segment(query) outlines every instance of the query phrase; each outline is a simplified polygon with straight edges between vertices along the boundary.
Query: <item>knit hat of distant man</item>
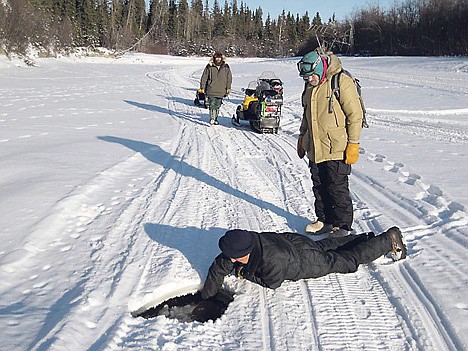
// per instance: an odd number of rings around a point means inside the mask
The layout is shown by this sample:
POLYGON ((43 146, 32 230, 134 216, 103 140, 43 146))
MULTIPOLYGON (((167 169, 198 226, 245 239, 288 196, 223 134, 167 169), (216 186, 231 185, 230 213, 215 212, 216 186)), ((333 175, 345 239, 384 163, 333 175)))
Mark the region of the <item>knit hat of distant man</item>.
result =
POLYGON ((226 231, 226 234, 219 239, 219 247, 224 255, 230 258, 234 258, 234 259, 243 257, 252 252, 254 245, 254 238, 253 233, 245 230, 237 229, 226 231))
POLYGON ((218 50, 219 51, 216 51, 213 55, 214 60, 216 58, 223 58, 223 54, 222 52, 218 50))

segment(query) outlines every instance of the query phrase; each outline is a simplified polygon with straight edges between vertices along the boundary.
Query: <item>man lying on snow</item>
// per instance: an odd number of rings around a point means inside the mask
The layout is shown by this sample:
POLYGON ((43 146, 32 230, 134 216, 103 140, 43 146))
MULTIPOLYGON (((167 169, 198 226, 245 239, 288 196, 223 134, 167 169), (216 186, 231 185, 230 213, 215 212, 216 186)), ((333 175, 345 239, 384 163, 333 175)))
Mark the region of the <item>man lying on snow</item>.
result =
POLYGON ((373 232, 343 237, 327 238, 316 242, 305 236, 293 233, 278 233, 266 232, 260 233, 237 229, 227 231, 225 235, 220 238, 219 245, 222 253, 216 257, 209 270, 208 275, 201 293, 202 299, 207 299, 217 294, 223 282, 225 276, 235 269, 237 277, 246 279, 265 287, 276 289, 286 280, 296 281, 302 279, 322 277, 330 273, 350 273, 355 272, 360 264, 370 263, 381 256, 390 253, 394 262, 405 258, 407 250, 400 231, 398 227, 393 227, 376 237, 373 232))

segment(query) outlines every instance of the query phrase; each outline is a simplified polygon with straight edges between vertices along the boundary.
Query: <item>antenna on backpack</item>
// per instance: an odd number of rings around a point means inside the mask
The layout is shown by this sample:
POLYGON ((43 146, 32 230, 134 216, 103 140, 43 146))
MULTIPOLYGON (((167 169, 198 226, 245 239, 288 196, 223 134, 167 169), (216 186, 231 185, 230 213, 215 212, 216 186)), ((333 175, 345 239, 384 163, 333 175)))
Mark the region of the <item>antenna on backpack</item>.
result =
POLYGON ((317 31, 315 34, 318 46, 316 49, 317 53, 320 55, 325 55, 327 51, 325 46, 323 42, 321 42, 319 37, 317 33, 317 31))
POLYGON ((337 48, 341 52, 345 46, 347 53, 352 46, 353 34, 352 26, 348 29, 342 25, 340 25, 336 22, 331 22, 327 24, 313 25, 308 29, 315 35, 317 42, 318 46, 316 50, 320 54, 324 54, 330 51, 334 48, 337 48))

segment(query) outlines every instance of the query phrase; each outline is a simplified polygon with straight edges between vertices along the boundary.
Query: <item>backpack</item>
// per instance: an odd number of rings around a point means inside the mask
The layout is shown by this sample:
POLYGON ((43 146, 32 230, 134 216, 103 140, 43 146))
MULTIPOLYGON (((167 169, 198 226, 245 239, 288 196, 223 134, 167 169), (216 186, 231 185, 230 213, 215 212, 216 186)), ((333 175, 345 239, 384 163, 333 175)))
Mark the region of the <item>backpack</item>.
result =
POLYGON ((338 73, 336 74, 332 77, 331 86, 333 93, 338 101, 340 101, 340 89, 339 85, 341 74, 343 73, 350 77, 353 81, 356 87, 358 93, 361 106, 363 111, 362 126, 364 128, 369 128, 369 126, 366 119, 366 111, 363 100, 362 96, 361 87, 360 83, 358 79, 352 76, 352 74, 348 71, 343 69, 338 73))

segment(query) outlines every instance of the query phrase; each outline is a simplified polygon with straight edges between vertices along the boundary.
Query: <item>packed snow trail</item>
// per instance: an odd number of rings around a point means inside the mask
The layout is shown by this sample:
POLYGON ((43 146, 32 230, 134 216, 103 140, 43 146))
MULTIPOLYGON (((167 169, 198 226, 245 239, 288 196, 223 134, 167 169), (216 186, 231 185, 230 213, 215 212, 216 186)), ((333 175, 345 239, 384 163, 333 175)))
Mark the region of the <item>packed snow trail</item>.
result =
MULTIPOLYGON (((426 311, 430 303, 420 300, 415 295, 403 305, 412 307, 406 312, 402 307, 395 314, 395 306, 384 291, 392 286, 373 272, 361 267, 357 275, 345 276, 335 275, 312 281, 285 284, 275 291, 265 290, 255 286, 241 289, 241 293, 227 310, 226 315, 214 324, 223 341, 219 344, 199 346, 213 348, 222 347, 224 342, 239 334, 235 340, 235 348, 272 350, 297 349, 336 349, 345 343, 351 349, 455 349, 460 346, 453 331, 444 327, 445 323, 436 321, 437 316, 426 311), (421 338, 422 332, 413 326, 405 313, 423 310, 419 314, 424 327, 436 325, 431 338, 421 338), (240 320, 240 325, 230 325, 229 319, 240 320), (264 336, 260 339, 255 336, 260 333, 264 336), (374 338, 378 329, 379 339, 374 338)), ((309 192, 304 185, 303 162, 294 160, 289 156, 294 145, 287 138, 268 135, 258 135, 248 130, 226 129, 222 119, 222 125, 213 129, 202 122, 189 123, 178 139, 180 148, 173 154, 177 158, 186 160, 191 165, 185 165, 178 171, 181 176, 189 169, 196 168, 188 175, 207 183, 211 189, 199 189, 200 185, 188 185, 181 179, 176 182, 169 180, 169 184, 177 183, 177 189, 196 189, 190 196, 181 195, 182 201, 175 201, 163 213, 187 213, 185 209, 197 209, 195 213, 206 213, 201 219, 201 227, 219 226, 251 228, 255 230, 300 231, 304 224, 300 217, 308 217, 308 207, 303 195, 309 192), (200 170, 213 176, 196 176, 200 170), (221 186, 219 180, 226 185, 221 186)), ((162 82, 166 82, 165 92, 172 102, 182 93, 177 86, 177 77, 172 76, 165 79, 157 78, 162 82)), ((188 115, 195 110, 186 104, 172 103, 173 116, 188 115)), ((157 218, 157 223, 180 223, 185 217, 169 217, 157 218)), ((411 279, 400 274, 397 266, 389 268, 394 281, 411 279)), ((194 336, 184 335, 187 344, 178 341, 178 348, 192 347, 194 336)), ((153 321, 141 321, 145 329, 150 325, 169 322, 164 318, 153 321)), ((230 106, 221 110, 226 114, 236 106, 230 106)), ((373 229, 379 232, 385 229, 383 224, 373 229)), ((129 348, 131 344, 122 343, 119 348, 129 348)), ((196 261, 188 259, 193 267, 197 267, 196 261)), ((197 246, 195 252, 203 251, 203 246, 197 246)), ((156 234, 159 224, 152 229, 156 234)), ((163 194, 162 199, 167 201, 168 196, 163 194)), ((195 256, 184 252, 187 258, 195 256)), ((195 226, 200 226, 197 218, 195 226)), ((239 282, 231 282, 235 287, 239 282)), ((164 343, 157 346, 164 348, 164 343)), ((195 218, 189 215, 188 220, 195 218)))
MULTIPOLYGON (((2 299, 15 302, 4 314, 13 314, 27 306, 37 317, 18 322, 10 316, 7 324, 9 349, 26 350, 329 350, 463 350, 467 344, 465 325, 457 325, 452 319, 463 320, 466 306, 461 287, 468 285, 468 278, 463 258, 467 256, 467 220, 464 206, 415 171, 389 149, 387 154, 372 152, 372 141, 397 143, 388 132, 384 141, 378 131, 398 131, 406 115, 395 117, 382 109, 376 111, 358 164, 354 168, 350 185, 355 209, 355 230, 381 232, 393 225, 401 226, 409 249, 409 259, 395 264, 383 257, 350 275, 333 274, 322 278, 285 283, 274 291, 229 276, 224 284, 237 295, 223 316, 212 323, 181 323, 161 316, 150 320, 131 317, 131 312, 150 307, 168 297, 197 289, 202 284, 210 264, 218 251, 217 240, 229 228, 242 228, 260 231, 302 231, 307 221, 313 218, 311 185, 306 162, 295 157, 296 134, 301 114, 299 98, 301 82, 290 88, 279 135, 263 135, 231 126, 230 117, 243 95, 237 91, 221 107, 220 126, 209 126, 207 111, 193 106, 193 98, 204 60, 196 61, 200 68, 195 70, 192 61, 180 64, 150 68, 140 75, 127 75, 123 85, 107 83, 121 81, 95 67, 90 74, 106 81, 87 86, 87 79, 63 89, 62 94, 77 90, 84 94, 98 87, 104 96, 108 89, 129 96, 126 92, 141 86, 151 91, 151 98, 126 97, 124 113, 129 119, 142 113, 156 118, 145 123, 145 128, 163 129, 167 139, 155 140, 146 130, 101 128, 94 133, 94 141, 110 152, 119 152, 119 159, 82 182, 50 207, 48 215, 40 218, 18 252, 2 259, 2 274, 14 274, 19 282, 2 290, 2 299), (19 333, 26 328, 32 331, 28 337, 19 333), (431 273, 414 269, 416 263, 431 273), (54 281, 54 277, 67 277, 66 281, 54 281), (47 262, 50 255, 58 262, 47 262), (10 328, 21 324, 23 329, 10 328)), ((452 136, 455 143, 466 144, 466 129, 457 130, 455 123, 442 122, 423 129, 424 118, 404 123, 409 137, 440 141, 441 135, 452 136)), ((83 131, 99 127, 99 111, 88 111, 97 121, 73 125, 83 131)), ((397 85, 382 73, 363 69, 369 79, 397 85)), ((285 72, 293 67, 294 61, 272 61, 268 63, 285 72)), ((234 69, 246 83, 252 75, 241 70, 250 64, 247 59, 234 69)), ((453 87, 443 84, 444 91, 467 95, 462 85, 453 87)), ((410 82, 418 89, 428 87, 415 79, 410 82)), ((71 68, 56 75, 72 74, 71 68)))

